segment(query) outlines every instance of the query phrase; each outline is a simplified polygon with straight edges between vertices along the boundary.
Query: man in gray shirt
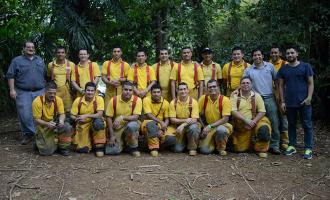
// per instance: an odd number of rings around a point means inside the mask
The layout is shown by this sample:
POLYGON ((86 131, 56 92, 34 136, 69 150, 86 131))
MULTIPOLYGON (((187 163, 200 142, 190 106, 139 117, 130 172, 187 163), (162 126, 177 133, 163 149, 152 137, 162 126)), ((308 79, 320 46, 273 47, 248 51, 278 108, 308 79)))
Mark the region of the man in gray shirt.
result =
POLYGON ((273 82, 276 78, 276 71, 274 67, 271 63, 263 61, 264 56, 262 49, 256 49, 252 51, 253 65, 249 68, 244 71, 243 77, 250 77, 252 80, 253 89, 261 95, 264 101, 266 109, 266 115, 269 119, 271 121, 272 129, 271 141, 269 151, 275 154, 281 154, 279 147, 280 138, 278 113, 277 105, 275 99, 273 91, 273 82))
POLYGON ((31 141, 35 133, 35 130, 32 113, 32 102, 34 98, 43 94, 45 84, 45 80, 46 70, 44 62, 40 57, 35 55, 35 47, 33 42, 28 41, 24 44, 23 51, 23 55, 15 57, 12 61, 7 72, 6 77, 8 81, 10 92, 10 97, 16 101, 16 107, 22 133, 23 137, 21 144, 25 145, 31 141))

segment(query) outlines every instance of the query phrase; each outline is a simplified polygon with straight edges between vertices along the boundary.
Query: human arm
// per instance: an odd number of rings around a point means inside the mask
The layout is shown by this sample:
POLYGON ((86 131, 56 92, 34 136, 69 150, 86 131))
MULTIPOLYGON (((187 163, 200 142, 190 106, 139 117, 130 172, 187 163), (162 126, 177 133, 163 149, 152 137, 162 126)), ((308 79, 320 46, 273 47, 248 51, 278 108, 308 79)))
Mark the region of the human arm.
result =
POLYGON ((14 78, 10 78, 9 80, 8 78, 8 82, 10 93, 10 97, 15 100, 16 100, 17 92, 16 94, 15 85, 15 80, 14 78))
POLYGON ((306 99, 300 104, 303 105, 310 105, 311 103, 313 93, 314 89, 314 83, 313 76, 309 76, 308 79, 308 95, 306 99))

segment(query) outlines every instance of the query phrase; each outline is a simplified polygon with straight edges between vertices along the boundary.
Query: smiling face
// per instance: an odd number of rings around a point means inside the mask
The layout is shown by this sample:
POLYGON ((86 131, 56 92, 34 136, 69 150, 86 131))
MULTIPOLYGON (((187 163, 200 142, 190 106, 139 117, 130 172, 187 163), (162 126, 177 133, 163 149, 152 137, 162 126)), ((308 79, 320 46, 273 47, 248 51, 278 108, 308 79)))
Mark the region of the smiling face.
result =
POLYGON ((136 57, 136 61, 139 65, 143 65, 146 61, 147 57, 145 53, 146 52, 141 51, 143 52, 138 52, 136 57))
POLYGON ((216 81, 212 82, 211 82, 207 84, 207 89, 209 94, 211 95, 218 94, 219 92, 219 90, 218 85, 216 81))
POLYGON ((113 59, 117 60, 121 58, 122 54, 122 52, 121 48, 114 48, 112 52, 112 55, 113 59))
POLYGON ((251 91, 252 87, 252 83, 250 79, 248 78, 244 78, 244 80, 243 78, 240 84, 241 88, 241 89, 243 92, 247 92, 251 91))
POLYGON ((30 42, 26 42, 24 47, 23 49, 23 53, 27 56, 33 56, 35 53, 35 48, 34 43, 30 42))
POLYGON ((86 100, 90 100, 93 99, 93 98, 95 94, 95 87, 89 86, 87 86, 85 90, 85 94, 86 100))
POLYGON ((169 58, 168 50, 160 50, 159 58, 161 62, 166 62, 170 59, 169 58))
POLYGON ((203 60, 203 61, 210 62, 212 61, 213 55, 211 52, 206 52, 202 54, 203 60))
POLYGON ((55 101, 56 95, 56 89, 52 89, 50 88, 48 89, 47 89, 45 93, 45 97, 48 102, 55 101))
POLYGON ((89 57, 89 55, 87 51, 88 50, 80 50, 79 52, 79 56, 80 62, 84 62, 88 61, 89 57))
POLYGON ((296 61, 297 61, 298 55, 298 53, 295 49, 291 48, 289 49, 287 49, 286 52, 286 57, 288 61, 288 62, 292 63, 296 61))
POLYGON ((253 57, 252 55, 254 63, 256 65, 257 65, 262 63, 263 61, 263 55, 261 51, 260 50, 256 50, 258 51, 253 52, 253 57))
POLYGON ((64 60, 66 56, 66 54, 65 49, 60 48, 56 50, 56 59, 59 60, 64 60))
POLYGON ((188 87, 187 85, 179 85, 178 88, 178 93, 179 97, 183 98, 187 97, 189 92, 188 87))
POLYGON ((240 63, 243 59, 244 54, 243 54, 241 50, 234 50, 232 53, 232 60, 236 63, 240 63))
POLYGON ((183 61, 191 61, 192 56, 192 52, 191 49, 190 49, 186 48, 188 49, 183 49, 182 52, 182 57, 183 61))
POLYGON ((280 57, 280 52, 279 48, 271 48, 271 50, 270 55, 273 61, 276 62, 280 57))

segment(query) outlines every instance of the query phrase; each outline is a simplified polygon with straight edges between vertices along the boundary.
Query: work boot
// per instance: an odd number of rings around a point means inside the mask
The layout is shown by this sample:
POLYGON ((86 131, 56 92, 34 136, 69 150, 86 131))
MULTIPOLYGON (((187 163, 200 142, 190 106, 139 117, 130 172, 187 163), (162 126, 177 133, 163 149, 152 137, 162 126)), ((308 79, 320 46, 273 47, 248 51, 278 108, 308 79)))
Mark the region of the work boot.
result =
POLYGON ((269 152, 275 155, 280 155, 282 153, 279 148, 271 148, 270 147, 269 152))
POLYGON ((140 157, 140 152, 138 151, 134 151, 130 153, 132 154, 131 155, 135 157, 140 157))
POLYGON ((95 153, 96 157, 103 157, 104 156, 104 152, 102 151, 96 151, 95 153))
POLYGON ((34 136, 32 135, 23 135, 22 139, 20 143, 22 145, 27 145, 28 144, 33 140, 34 136))
POLYGON ((285 151, 286 149, 287 151, 288 145, 288 144, 281 144, 281 149, 285 151))
POLYGON ((67 149, 58 149, 58 153, 62 155, 63 156, 68 156, 69 154, 69 150, 67 149))
POLYGON ((266 152, 259 152, 258 155, 260 158, 267 158, 267 156, 268 156, 266 152))
POLYGON ((156 150, 152 150, 151 152, 150 150, 150 155, 153 157, 158 157, 158 151, 156 150))
POLYGON ((227 154, 228 153, 224 150, 220 150, 219 153, 221 156, 226 156, 227 154))
POLYGON ((189 150, 189 155, 192 156, 196 156, 197 155, 197 151, 195 150, 189 150))

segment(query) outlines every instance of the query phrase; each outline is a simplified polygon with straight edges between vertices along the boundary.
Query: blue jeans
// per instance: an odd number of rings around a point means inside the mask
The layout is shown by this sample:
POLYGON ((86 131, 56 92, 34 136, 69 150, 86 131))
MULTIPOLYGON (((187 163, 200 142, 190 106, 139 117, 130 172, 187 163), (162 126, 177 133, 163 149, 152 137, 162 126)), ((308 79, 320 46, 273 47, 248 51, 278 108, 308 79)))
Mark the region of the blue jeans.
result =
POLYGON ((36 131, 34 125, 34 123, 32 111, 32 103, 35 98, 36 97, 42 95, 44 92, 44 90, 33 91, 27 91, 16 88, 16 94, 17 92, 16 101, 16 105, 17 113, 20 124, 21 131, 23 135, 34 135, 36 131))
POLYGON ((274 97, 269 97, 267 98, 263 98, 266 110, 266 115, 269 120, 270 120, 272 128, 271 139, 270 144, 270 148, 275 148, 279 149, 280 137, 279 124, 278 111, 276 102, 274 97))
POLYGON ((311 149, 313 148, 313 144, 312 119, 312 110, 311 105, 302 105, 304 106, 296 107, 288 107, 286 108, 286 112, 288 120, 288 124, 289 144, 291 146, 296 146, 297 140, 296 126, 297 122, 297 113, 299 112, 300 117, 301 121, 304 131, 304 137, 305 149, 311 149))

